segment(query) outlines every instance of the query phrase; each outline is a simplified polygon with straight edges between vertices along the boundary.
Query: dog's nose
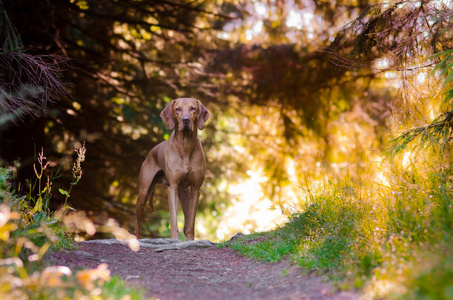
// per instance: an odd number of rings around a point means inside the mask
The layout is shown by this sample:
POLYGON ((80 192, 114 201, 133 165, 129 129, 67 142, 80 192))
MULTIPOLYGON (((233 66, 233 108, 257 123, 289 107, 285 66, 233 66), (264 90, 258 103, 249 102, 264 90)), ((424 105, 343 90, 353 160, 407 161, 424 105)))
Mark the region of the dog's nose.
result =
POLYGON ((189 124, 190 122, 190 118, 188 117, 184 117, 183 116, 182 121, 184 124, 189 124))

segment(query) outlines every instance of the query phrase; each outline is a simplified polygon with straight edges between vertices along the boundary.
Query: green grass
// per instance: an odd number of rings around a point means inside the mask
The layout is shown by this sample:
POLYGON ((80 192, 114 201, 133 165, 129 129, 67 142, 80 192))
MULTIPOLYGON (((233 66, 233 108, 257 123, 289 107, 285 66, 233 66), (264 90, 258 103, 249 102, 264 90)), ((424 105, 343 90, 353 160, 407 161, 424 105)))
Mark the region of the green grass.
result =
POLYGON ((224 243, 242 254, 260 260, 274 262, 287 257, 297 262, 306 271, 315 270, 319 273, 328 273, 344 288, 362 288, 364 293, 373 297, 386 297, 420 299, 453 299, 453 293, 453 237, 453 168, 445 162, 435 164, 431 161, 407 171, 393 168, 386 174, 391 183, 387 185, 379 184, 371 177, 360 176, 360 180, 346 176, 341 179, 326 181, 322 189, 310 196, 310 202, 301 213, 294 214, 288 223, 274 231, 249 235, 232 242, 224 243))
POLYGON ((130 296, 129 300, 138 300, 145 299, 145 291, 141 289, 136 289, 138 288, 126 285, 124 281, 119 277, 115 276, 105 283, 102 288, 102 296, 106 299, 123 299, 121 298, 128 295, 130 296))
POLYGON ((271 262, 277 262, 283 258, 289 253, 293 252, 298 246, 298 241, 297 236, 286 227, 280 230, 264 233, 258 233, 244 236, 231 244, 227 242, 220 245, 220 247, 228 246, 237 251, 241 254, 247 256, 252 257, 259 260, 271 262))

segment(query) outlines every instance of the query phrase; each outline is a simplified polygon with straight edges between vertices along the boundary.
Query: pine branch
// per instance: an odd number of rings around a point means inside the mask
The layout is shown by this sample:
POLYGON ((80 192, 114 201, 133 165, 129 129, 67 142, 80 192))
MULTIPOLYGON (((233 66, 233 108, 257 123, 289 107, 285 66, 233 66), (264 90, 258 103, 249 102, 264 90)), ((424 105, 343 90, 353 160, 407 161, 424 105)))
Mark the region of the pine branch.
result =
POLYGON ((389 149, 385 154, 389 156, 393 156, 404 150, 410 143, 416 139, 420 139, 420 144, 415 146, 426 146, 427 144, 436 145, 441 144, 443 150, 446 144, 452 140, 453 130, 453 110, 442 114, 429 124, 424 125, 412 128, 404 132, 399 136, 391 140, 389 149))
POLYGON ((44 110, 47 105, 58 99, 72 98, 66 90, 66 85, 61 82, 59 75, 62 71, 61 67, 66 66, 67 60, 59 56, 51 55, 33 55, 23 52, 14 51, 6 53, 4 52, 0 53, 0 84, 0 116, 13 113, 20 117, 24 114, 35 114, 40 110, 44 110))
POLYGON ((7 53, 13 51, 19 51, 23 46, 22 42, 16 28, 14 26, 10 21, 7 13, 3 6, 2 1, 0 1, 0 42, 3 53, 7 53))

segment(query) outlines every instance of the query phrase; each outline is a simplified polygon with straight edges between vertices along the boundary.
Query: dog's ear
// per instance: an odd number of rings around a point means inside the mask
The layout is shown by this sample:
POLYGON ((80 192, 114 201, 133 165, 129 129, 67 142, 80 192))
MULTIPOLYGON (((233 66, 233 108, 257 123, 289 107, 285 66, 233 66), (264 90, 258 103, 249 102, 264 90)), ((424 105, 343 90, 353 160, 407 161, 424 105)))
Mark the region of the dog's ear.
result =
POLYGON ((197 128, 201 130, 205 128, 205 123, 208 119, 210 115, 209 113, 203 104, 198 100, 197 101, 199 108, 199 114, 197 118, 197 128))
POLYGON ((175 125, 175 120, 173 114, 173 109, 174 100, 172 100, 164 109, 160 114, 160 116, 164 122, 165 122, 169 129, 174 129, 175 125))

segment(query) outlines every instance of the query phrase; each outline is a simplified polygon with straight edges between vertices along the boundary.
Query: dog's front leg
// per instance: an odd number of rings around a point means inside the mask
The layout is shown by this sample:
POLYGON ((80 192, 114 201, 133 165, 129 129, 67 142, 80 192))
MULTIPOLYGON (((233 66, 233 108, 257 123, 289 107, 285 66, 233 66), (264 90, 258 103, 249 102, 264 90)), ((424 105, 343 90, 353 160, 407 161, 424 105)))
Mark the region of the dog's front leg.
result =
POLYGON ((194 240, 194 233, 195 221, 200 194, 198 190, 195 190, 191 192, 190 198, 187 205, 188 210, 186 215, 185 218, 184 233, 186 237, 187 240, 194 240))
POLYGON ((169 210, 170 214, 170 228, 171 238, 174 239, 179 239, 178 230, 177 218, 178 208, 177 187, 177 184, 170 184, 168 191, 169 210))

